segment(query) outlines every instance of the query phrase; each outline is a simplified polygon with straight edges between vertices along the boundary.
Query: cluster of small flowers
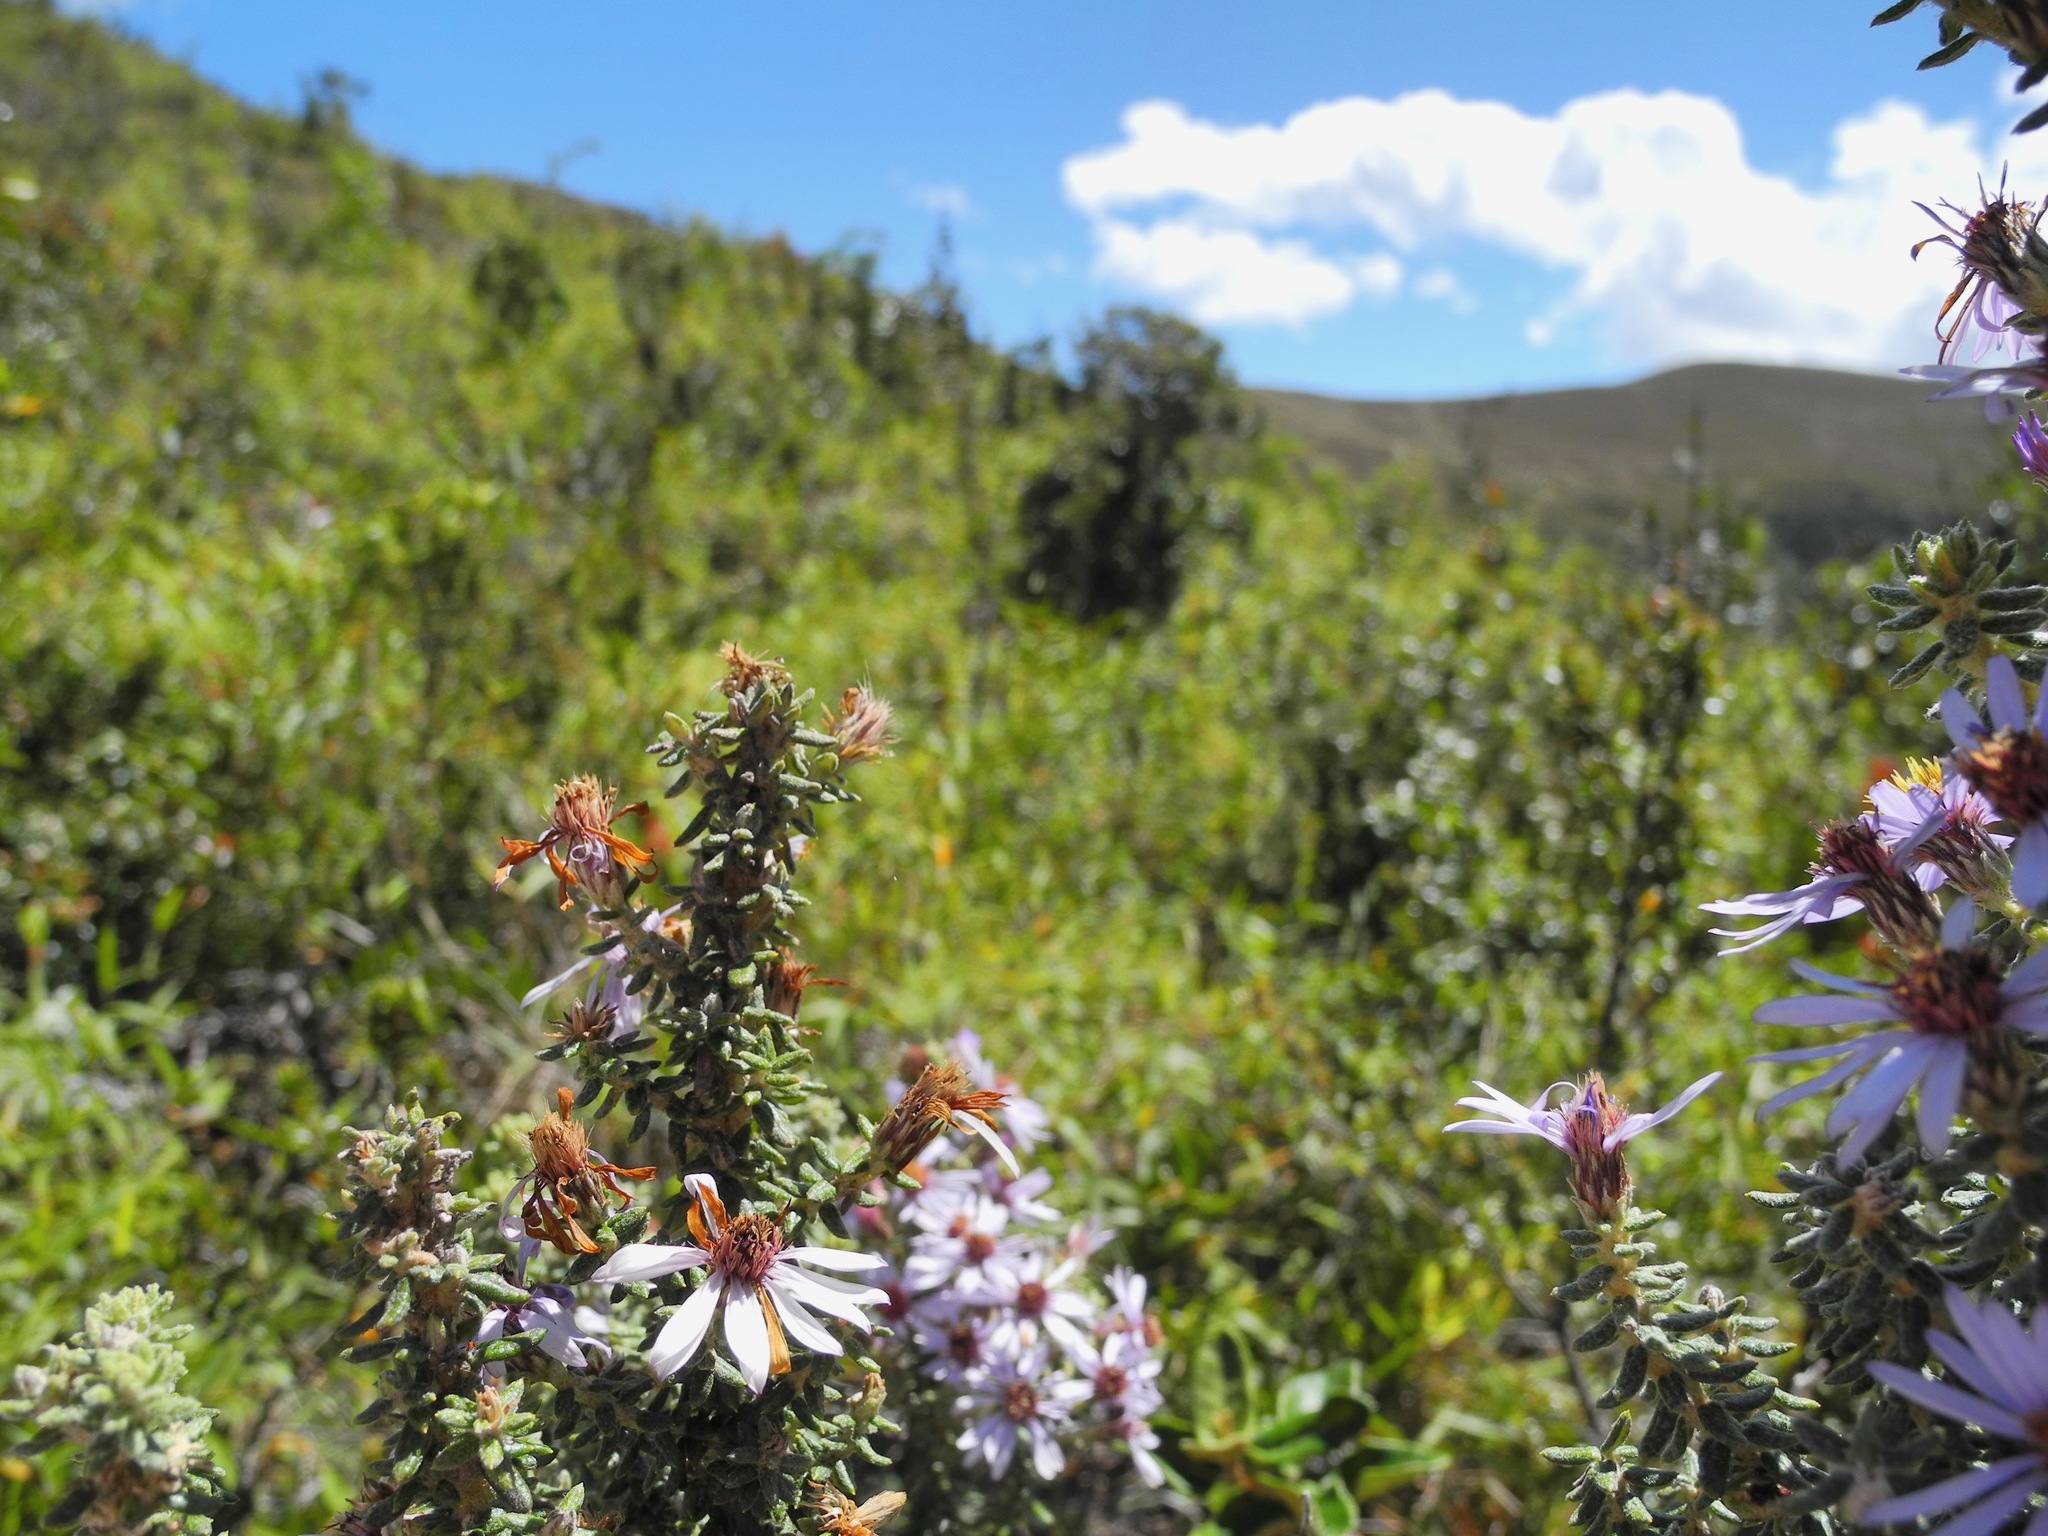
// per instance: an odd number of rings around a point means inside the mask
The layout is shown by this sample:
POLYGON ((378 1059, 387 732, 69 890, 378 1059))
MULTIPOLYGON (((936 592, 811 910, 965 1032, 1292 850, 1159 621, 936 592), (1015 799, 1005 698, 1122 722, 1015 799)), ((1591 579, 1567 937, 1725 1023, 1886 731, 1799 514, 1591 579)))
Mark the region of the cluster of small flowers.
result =
MULTIPOLYGON (((957 1128, 977 1131, 980 1141, 948 1135, 933 1141, 906 1172, 916 1189, 892 1188, 892 1199, 859 1215, 895 1260, 879 1284, 890 1298, 882 1308, 920 1375, 955 1396, 955 1410, 966 1422, 956 1444, 970 1463, 1001 1479, 1022 1456, 1041 1479, 1063 1472, 1069 1449, 1085 1444, 1124 1446, 1141 1478, 1154 1487, 1164 1482, 1149 1417, 1161 1406, 1158 1322, 1146 1312, 1146 1280, 1122 1267, 1105 1276, 1106 1304, 1087 1286, 1089 1263, 1112 1235, 1090 1221, 1071 1225, 1045 1198, 1054 1180, 1044 1168, 1023 1173, 1011 1149, 1028 1154, 1048 1136, 1049 1116, 985 1061, 976 1033, 964 1029, 951 1041, 952 1060, 984 1094, 1000 1100, 1001 1128, 962 1118, 957 1128)), ((926 1070, 919 1052, 891 1093, 899 1102, 926 1070)))

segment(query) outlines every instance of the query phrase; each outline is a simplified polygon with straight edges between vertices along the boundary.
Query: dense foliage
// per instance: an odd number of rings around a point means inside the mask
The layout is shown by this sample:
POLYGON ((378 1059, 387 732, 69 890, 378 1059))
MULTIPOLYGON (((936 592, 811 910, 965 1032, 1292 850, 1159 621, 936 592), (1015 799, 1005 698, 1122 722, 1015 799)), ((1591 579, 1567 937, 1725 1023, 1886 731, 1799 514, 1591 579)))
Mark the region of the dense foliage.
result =
MULTIPOLYGON (((1555 1170, 1488 1158, 1436 1130, 1470 1076, 1542 1083, 1600 1061, 1618 1086, 1654 1099, 1745 1054, 1767 973, 1715 961, 1696 903, 1793 881, 1807 824, 1889 769, 1919 710, 1883 685, 1904 658, 1858 608, 1879 565, 1779 583, 1750 529, 1703 494, 1641 520, 1632 563, 1540 547, 1507 510, 1462 513, 1402 478, 1343 484, 1257 430, 1211 343, 1169 320, 1116 313, 1080 342, 1078 375, 980 345, 944 270, 910 295, 879 289, 870 258, 651 222, 525 185, 431 177, 374 154, 349 131, 345 82, 318 82, 301 114, 252 112, 96 26, 9 2, 0 20, 0 991, 0 1360, 28 1359, 111 1283, 174 1287, 227 1495, 215 1527, 299 1531, 339 1511, 361 1472, 367 1381, 327 1357, 334 1318, 368 1301, 326 1223, 342 1133, 412 1087, 464 1114, 472 1192, 503 1195, 558 1068, 535 1068, 521 995, 585 942, 536 865, 491 899, 497 833, 530 826, 560 772, 580 767, 659 802, 642 723, 710 699, 727 637, 808 677, 868 676, 897 706, 897 758, 810 859, 805 959, 853 985, 805 1001, 816 1071, 872 1118, 902 1054, 972 1028, 1052 1111, 1059 1206, 1117 1229, 1112 1255, 1151 1276, 1166 1325, 1165 1504, 1112 1488, 1098 1516, 1255 1532, 1369 1516, 1407 1530, 1543 1530, 1573 1481, 1537 1456, 1599 1417, 1568 1352, 1555 1170)), ((1775 1083, 1735 1071, 1678 1156, 1713 1175, 1661 1196, 1700 1274, 1767 1296, 1770 1218, 1722 1199, 1772 1166, 1748 1116, 1775 1083)), ((63 1461, 0 1458, 0 1526, 17 1529, 61 1497, 63 1461)), ((653 812, 655 853, 686 831, 653 812)))

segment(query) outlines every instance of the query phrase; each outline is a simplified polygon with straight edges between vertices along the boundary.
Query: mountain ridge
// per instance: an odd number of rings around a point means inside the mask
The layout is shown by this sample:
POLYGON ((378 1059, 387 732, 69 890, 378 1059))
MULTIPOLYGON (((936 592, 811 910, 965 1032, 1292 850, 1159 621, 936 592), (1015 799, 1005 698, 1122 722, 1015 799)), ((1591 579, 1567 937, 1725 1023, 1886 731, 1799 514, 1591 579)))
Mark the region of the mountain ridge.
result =
POLYGON ((1630 383, 1439 401, 1356 400, 1289 390, 1252 390, 1272 429, 1298 442, 1311 456, 1355 475, 1371 475, 1395 463, 1424 468, 1465 504, 1526 511, 1559 534, 1604 539, 1622 515, 1645 506, 1674 506, 1701 484, 1763 518, 1781 552, 1801 563, 1859 550, 1937 522, 1982 512, 1999 476, 2013 469, 2008 426, 1991 423, 1972 402, 1927 403, 1925 384, 1821 369, 1740 363, 1704 363, 1670 369, 1630 383))

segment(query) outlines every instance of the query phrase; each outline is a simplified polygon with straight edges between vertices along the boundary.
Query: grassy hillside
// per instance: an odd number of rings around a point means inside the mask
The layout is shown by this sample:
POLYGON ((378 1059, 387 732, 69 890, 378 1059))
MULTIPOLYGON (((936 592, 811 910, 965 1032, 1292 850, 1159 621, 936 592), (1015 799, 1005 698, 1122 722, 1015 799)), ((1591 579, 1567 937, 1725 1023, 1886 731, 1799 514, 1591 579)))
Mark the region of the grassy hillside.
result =
MULTIPOLYGON (((329 1352, 342 1295, 322 1221, 339 1134, 410 1084, 465 1114, 478 1188, 500 1193, 553 1083, 516 999, 581 941, 537 879, 489 893, 499 833, 531 835, 556 777, 589 770, 659 799, 641 744, 713 684, 721 639, 781 657, 824 693, 865 675, 898 705, 902 743, 808 855, 807 957, 850 985, 806 1010, 823 1072, 872 1109, 902 1051, 968 1027, 1056 1113, 1062 1205, 1106 1219, 1167 1309, 1176 1492, 1117 1518, 1183 1530, 1208 1507, 1233 1532, 1294 1526, 1285 1476, 1247 1460, 1242 1437, 1291 1371, 1356 1360, 1378 1406, 1342 1477, 1385 1529, 1541 1531, 1565 1482, 1534 1453, 1583 1419, 1545 1293, 1566 1262, 1541 1239, 1563 1196, 1549 1162, 1437 1133, 1471 1075, 1527 1092, 1598 1061, 1628 1095, 1657 1100, 1708 1067, 1737 1068, 1774 965, 1714 963, 1693 904, 1795 876, 1807 827, 1921 730, 1850 611, 1860 574, 1831 567, 1806 603, 1771 599, 1759 529, 1700 500, 1676 509, 1643 565, 1544 545, 1524 521, 1457 520, 1428 478, 1395 469, 1349 479, 1260 434, 1211 343, 1157 316, 1107 316, 1074 377, 978 343, 947 283, 885 293, 857 259, 660 224, 499 180, 430 178, 361 144, 331 92, 290 117, 255 112, 102 28, 14 2, 0 16, 0 610, 0 1362, 62 1332, 101 1287, 155 1277, 179 1288, 247 1530, 314 1529, 351 1486, 365 1379, 329 1352)), ((1703 1273, 1768 1294, 1763 1217, 1704 1191, 1668 1202, 1703 1273)), ((1771 1167, 1743 1119, 1776 1084, 1737 1069, 1687 1144, 1641 1157, 1712 1158, 1729 1190, 1771 1167)), ((0 1456, 0 1532, 48 1507, 58 1464, 0 1456)))
POLYGON ((1534 513, 1557 534, 1612 539, 1612 529, 1644 505, 1670 507, 1701 482, 1762 518, 1776 547, 1799 565, 1856 555, 1922 527, 1982 512, 1988 484, 2008 469, 2009 437, 1970 402, 1928 407, 1927 385, 1812 369, 1712 363, 1675 369, 1626 385, 1435 402, 1355 401, 1273 390, 1254 393, 1272 425, 1353 474, 1370 474, 1391 462, 1409 463, 1442 479, 1448 492, 1476 505, 1503 504, 1534 513))

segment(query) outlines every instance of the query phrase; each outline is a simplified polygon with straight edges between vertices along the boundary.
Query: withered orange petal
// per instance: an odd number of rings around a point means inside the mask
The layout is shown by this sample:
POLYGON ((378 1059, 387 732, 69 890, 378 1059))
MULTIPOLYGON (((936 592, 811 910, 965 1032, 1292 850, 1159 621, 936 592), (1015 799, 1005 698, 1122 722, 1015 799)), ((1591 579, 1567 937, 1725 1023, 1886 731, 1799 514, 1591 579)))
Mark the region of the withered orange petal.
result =
POLYGON ((756 1294, 766 1322, 770 1354, 771 1374, 777 1376, 788 1373, 791 1368, 791 1359, 783 1329, 773 1302, 766 1289, 757 1289, 756 1294))

